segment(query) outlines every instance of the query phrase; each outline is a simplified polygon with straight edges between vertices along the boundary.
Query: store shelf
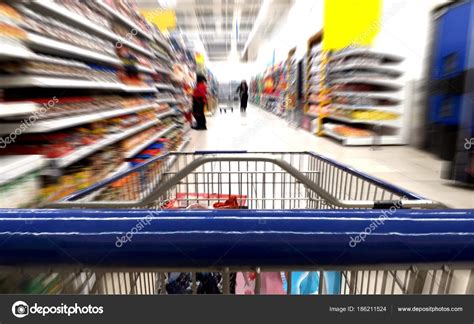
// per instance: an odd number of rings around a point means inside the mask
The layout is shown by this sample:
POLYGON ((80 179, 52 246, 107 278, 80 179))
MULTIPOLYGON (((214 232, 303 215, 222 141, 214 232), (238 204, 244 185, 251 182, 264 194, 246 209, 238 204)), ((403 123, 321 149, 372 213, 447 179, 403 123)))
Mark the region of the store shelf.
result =
POLYGON ((402 141, 400 136, 388 136, 384 135, 380 136, 358 137, 346 137, 338 134, 327 128, 324 128, 323 133, 327 136, 341 141, 343 145, 350 146, 358 146, 381 145, 399 145, 404 144, 402 141))
MULTIPOLYGON (((33 113, 37 111, 41 106, 35 103, 27 102, 20 102, 16 103, 0 103, 0 118, 8 118, 28 115, 33 113)), ((4 130, 0 123, 0 132, 4 130)))
POLYGON ((167 90, 174 91, 174 87, 171 85, 163 83, 156 83, 155 85, 157 89, 163 90, 167 90))
MULTIPOLYGON (((67 128, 113 117, 120 116, 140 111, 151 109, 154 105, 152 102, 147 104, 129 108, 98 112, 88 114, 69 117, 51 119, 38 121, 24 131, 24 133, 38 133, 49 132, 67 128)), ((18 126, 18 122, 14 123, 4 123, 0 124, 0 134, 8 134, 14 131, 18 126)))
POLYGON ((166 117, 171 116, 176 114, 174 110, 171 110, 164 112, 158 115, 157 116, 158 119, 162 119, 166 117))
POLYGON ((365 124, 376 125, 394 127, 399 127, 400 125, 400 119, 388 120, 366 120, 352 119, 347 117, 339 116, 331 114, 329 114, 324 117, 339 121, 352 124, 365 124))
POLYGON ((141 65, 136 65, 136 66, 138 70, 138 71, 150 74, 154 74, 157 72, 152 68, 151 68, 141 65))
POLYGON ((189 138, 185 138, 183 142, 183 144, 182 142, 174 152, 182 152, 186 146, 190 143, 190 139, 189 138))
POLYGON ((156 100, 156 103, 172 103, 176 102, 176 99, 172 97, 168 97, 170 98, 160 98, 156 100))
POLYGON ((42 14, 50 15, 72 26, 87 30, 95 34, 95 35, 103 37, 107 39, 112 40, 116 39, 116 35, 108 30, 104 27, 97 24, 82 16, 70 11, 64 7, 55 3, 54 1, 50 0, 35 0, 30 2, 30 5, 35 8, 35 11, 42 14))
MULTIPOLYGON (((183 152, 186 146, 190 143, 190 139, 189 138, 185 138, 183 142, 184 143, 181 143, 175 151, 172 152, 183 152)), ((171 166, 176 161, 177 157, 176 155, 173 155, 170 160, 168 165, 171 166)))
POLYGON ((331 103, 331 107, 343 109, 354 110, 371 110, 384 111, 397 113, 401 106, 399 105, 376 106, 372 105, 349 105, 345 104, 331 103))
POLYGON ((154 65, 154 69, 156 72, 170 75, 172 74, 172 71, 161 67, 155 66, 154 65))
POLYGON ((119 12, 113 8, 112 8, 102 1, 100 0, 96 2, 102 9, 103 9, 117 20, 120 21, 125 24, 133 30, 135 30, 143 37, 151 41, 152 37, 148 33, 144 31, 139 27, 132 21, 127 17, 124 16, 119 12))
POLYGON ((30 75, 23 76, 19 75, 14 76, 0 76, 0 87, 6 88, 25 87, 59 88, 78 88, 94 89, 117 90, 121 90, 127 92, 158 92, 154 87, 144 87, 128 86, 122 83, 93 81, 67 78, 49 77, 30 75))
POLYGON ((171 51, 171 49, 165 39, 162 39, 158 37, 154 36, 155 41, 159 44, 162 45, 162 46, 169 54, 171 51))
POLYGON ((123 65, 119 58, 100 53, 63 42, 59 41, 43 36, 32 33, 29 33, 27 43, 31 48, 37 50, 57 56, 67 57, 72 58, 115 65, 123 65))
POLYGON ((396 90, 400 90, 402 87, 402 85, 383 78, 369 78, 359 77, 349 76, 351 77, 333 79, 330 81, 330 85, 339 84, 347 84, 351 83, 366 84, 374 85, 389 88, 396 90))
POLYGON ((356 70, 367 70, 378 73, 392 75, 396 77, 402 75, 402 72, 396 69, 384 66, 373 64, 348 63, 350 64, 337 65, 333 67, 328 69, 328 73, 333 73, 345 71, 356 70))
POLYGON ((153 52, 156 57, 163 60, 163 61, 167 62, 171 59, 170 58, 163 54, 155 50, 153 52))
POLYGON ((10 182, 20 177, 43 168, 45 164, 45 160, 39 155, 22 155, 20 156, 0 156, 0 185, 10 182))
POLYGON ((111 82, 101 82, 85 80, 38 76, 23 76, 18 75, 14 76, 0 76, 0 87, 6 88, 23 87, 67 88, 85 88, 102 89, 117 90, 122 89, 123 84, 111 82))
POLYGON ((123 85, 122 88, 125 92, 135 93, 142 92, 157 92, 156 88, 155 87, 143 86, 129 86, 123 85))
POLYGON ((51 0, 37 0, 29 2, 29 5, 33 7, 36 12, 43 14, 50 15, 58 19, 71 26, 76 27, 94 34, 97 36, 120 43, 126 46, 134 49, 144 54, 153 58, 154 56, 152 52, 137 45, 110 31, 105 27, 101 26, 90 20, 74 12, 73 12, 51 0))
POLYGON ((136 155, 163 136, 165 135, 176 127, 176 126, 173 125, 161 131, 139 145, 130 150, 126 152, 125 151, 124 157, 126 158, 130 158, 136 155))
POLYGON ((0 61, 4 60, 19 59, 27 59, 34 55, 34 53, 32 52, 27 48, 18 44, 11 44, 5 43, 1 45, 0 56, 0 61))
POLYGON ((391 54, 372 51, 371 49, 365 48, 356 48, 352 49, 346 50, 332 55, 330 59, 332 60, 353 56, 360 56, 378 58, 394 63, 398 63, 402 61, 403 61, 403 57, 397 55, 391 54))
POLYGON ((377 92, 361 91, 357 92, 351 91, 336 91, 331 93, 332 96, 351 97, 364 97, 376 99, 385 99, 399 102, 402 99, 392 96, 397 93, 395 92, 377 92))
POLYGON ((133 135, 141 131, 149 128, 159 123, 158 119, 143 124, 132 128, 125 131, 119 134, 110 135, 103 139, 91 145, 85 146, 63 157, 51 159, 48 159, 52 164, 58 168, 63 168, 68 166, 88 156, 101 149, 133 135))

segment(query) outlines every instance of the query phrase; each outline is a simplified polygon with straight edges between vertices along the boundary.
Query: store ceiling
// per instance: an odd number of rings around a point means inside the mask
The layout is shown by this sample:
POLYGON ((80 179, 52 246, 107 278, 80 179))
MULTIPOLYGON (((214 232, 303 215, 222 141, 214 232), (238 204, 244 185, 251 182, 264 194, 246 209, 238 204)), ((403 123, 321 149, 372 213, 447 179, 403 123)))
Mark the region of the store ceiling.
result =
MULTIPOLYGON (((280 0, 179 0, 173 1, 141 0, 136 1, 140 7, 146 9, 155 8, 159 5, 168 5, 174 8, 176 15, 178 28, 190 38, 201 41, 210 61, 218 61, 227 60, 231 55, 241 57, 249 39, 256 31, 252 33, 252 29, 257 29, 255 23, 263 4, 275 3, 288 5, 292 1, 280 0)), ((268 10, 268 15, 276 14, 272 10, 268 10)), ((264 22, 266 17, 262 17, 264 22)))

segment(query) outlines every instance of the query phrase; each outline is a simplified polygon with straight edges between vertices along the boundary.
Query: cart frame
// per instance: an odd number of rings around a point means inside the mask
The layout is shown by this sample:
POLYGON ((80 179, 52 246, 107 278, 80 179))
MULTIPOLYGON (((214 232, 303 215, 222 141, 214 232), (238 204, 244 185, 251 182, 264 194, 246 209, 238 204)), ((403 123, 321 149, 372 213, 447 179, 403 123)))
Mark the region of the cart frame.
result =
POLYGON ((288 294, 292 291, 292 277, 295 271, 309 271, 319 277, 318 295, 332 293, 328 286, 335 284, 326 277, 336 271, 338 275, 337 294, 474 294, 474 246, 470 243, 474 237, 474 210, 451 210, 442 205, 392 185, 312 152, 197 151, 185 153, 170 152, 45 207, 60 209, 0 210, 0 240, 4 242, 0 250, 0 276, 8 276, 9 282, 30 278, 42 288, 41 293, 166 294, 166 284, 171 272, 191 273, 193 294, 197 292, 199 272, 222 273, 222 293, 229 293, 232 272, 256 272, 255 294, 261 293, 262 273, 278 271, 286 276, 288 294), (210 205, 224 200, 232 194, 241 194, 248 210, 162 210, 162 203, 183 190, 189 193, 193 188, 198 193, 218 193, 213 197, 197 195, 183 198, 184 207, 197 203, 210 205), (396 203, 400 207, 355 247, 350 242, 376 222, 396 203), (101 195, 118 183, 122 186, 118 192, 121 201, 102 201, 101 195), (127 237, 139 223, 143 225, 130 238, 117 244, 119 238, 127 237), (130 177, 134 180, 124 186, 121 181, 130 177))

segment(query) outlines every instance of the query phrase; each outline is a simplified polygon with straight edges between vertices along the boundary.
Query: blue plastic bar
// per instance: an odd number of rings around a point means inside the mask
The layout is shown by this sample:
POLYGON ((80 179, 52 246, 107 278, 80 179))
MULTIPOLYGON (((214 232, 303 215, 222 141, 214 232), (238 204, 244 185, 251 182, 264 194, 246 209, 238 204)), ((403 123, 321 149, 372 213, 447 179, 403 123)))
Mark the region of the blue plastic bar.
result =
POLYGON ((405 263, 474 262, 474 210, 397 210, 392 216, 387 210, 281 211, 222 210, 156 211, 153 215, 144 210, 13 210, 0 210, 0 265, 43 265, 62 264, 90 266, 123 266, 128 267, 145 266, 196 267, 234 266, 301 266, 405 263), (380 222, 364 240, 354 244, 354 239, 376 222, 380 222), (121 238, 130 236, 130 241, 121 238))

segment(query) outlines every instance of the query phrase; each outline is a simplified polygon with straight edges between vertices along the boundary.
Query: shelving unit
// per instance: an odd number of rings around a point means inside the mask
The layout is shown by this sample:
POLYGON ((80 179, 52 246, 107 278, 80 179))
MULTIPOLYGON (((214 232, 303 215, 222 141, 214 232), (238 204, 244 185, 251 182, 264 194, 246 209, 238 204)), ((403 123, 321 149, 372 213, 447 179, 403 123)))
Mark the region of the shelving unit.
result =
POLYGON ((326 77, 327 53, 321 49, 322 44, 323 34, 321 30, 308 39, 307 45, 306 60, 305 87, 305 102, 304 113, 301 126, 305 130, 315 134, 321 134, 322 128, 322 122, 325 115, 325 109, 329 101, 329 92, 326 77))
MULTIPOLYGON (((185 131, 177 107, 189 105, 175 83, 173 66, 177 52, 155 27, 148 24, 134 12, 129 17, 124 14, 129 8, 122 7, 118 10, 104 1, 70 3, 48 0, 36 0, 14 4, 19 14, 32 23, 17 25, 16 21, 8 22, 25 33, 0 49, 0 63, 13 61, 18 62, 25 61, 28 68, 25 72, 0 77, 0 87, 4 94, 0 103, 0 134, 6 135, 17 131, 22 124, 21 132, 9 146, 9 151, 22 152, 37 151, 44 152, 42 176, 43 188, 38 188, 36 193, 43 202, 61 198, 88 184, 99 181, 125 170, 129 166, 125 159, 130 159, 154 142, 165 136, 179 142, 185 131), (46 116, 35 115, 33 123, 21 124, 34 114, 44 114, 43 104, 52 98, 56 99, 48 108, 46 116), (125 38, 125 30, 130 30, 134 38, 125 38), (41 139, 47 138, 48 146, 41 147, 41 139), (59 139, 67 138, 64 148, 59 139), (21 150, 26 140, 26 150, 21 150), (88 5, 87 11, 80 9, 88 5), (162 130, 154 132, 155 127, 162 130)), ((6 176, 16 175, 9 171, 6 176)))
MULTIPOLYGON (((114 65, 121 65, 122 63, 119 58, 100 53, 95 52, 89 49, 82 48, 71 44, 69 44, 30 32, 28 35, 27 44, 31 49, 40 51, 54 55, 60 55, 64 57, 76 59, 80 59, 91 62, 96 62, 114 65)), ((32 56, 27 56, 23 58, 35 58, 32 56)))
POLYGON ((116 34, 80 15, 70 11, 68 9, 57 4, 51 0, 35 0, 31 2, 31 6, 40 13, 47 14, 75 27, 86 30, 100 37, 116 42, 118 42, 152 58, 154 57, 154 54, 150 51, 139 46, 116 34))
POLYGON ((394 67, 404 59, 396 55, 374 52, 367 48, 355 48, 334 53, 331 53, 328 70, 328 82, 331 89, 331 100, 326 113, 319 118, 331 123, 335 121, 343 123, 323 128, 321 134, 340 140, 345 145, 388 145, 405 144, 401 134, 403 125, 402 120, 403 110, 401 90, 403 88, 401 84, 397 83, 397 79, 402 73, 394 67), (372 134, 364 137, 356 136, 343 136, 337 133, 334 129, 343 129, 345 133, 364 134, 372 134), (353 118, 354 114, 358 114, 360 118, 353 118))
POLYGON ((101 0, 100 0, 96 2, 101 8, 120 21, 126 25, 134 30, 135 30, 143 37, 149 40, 150 41, 154 40, 153 39, 148 33, 144 31, 133 22, 127 17, 126 17, 112 8, 106 4, 101 0))

